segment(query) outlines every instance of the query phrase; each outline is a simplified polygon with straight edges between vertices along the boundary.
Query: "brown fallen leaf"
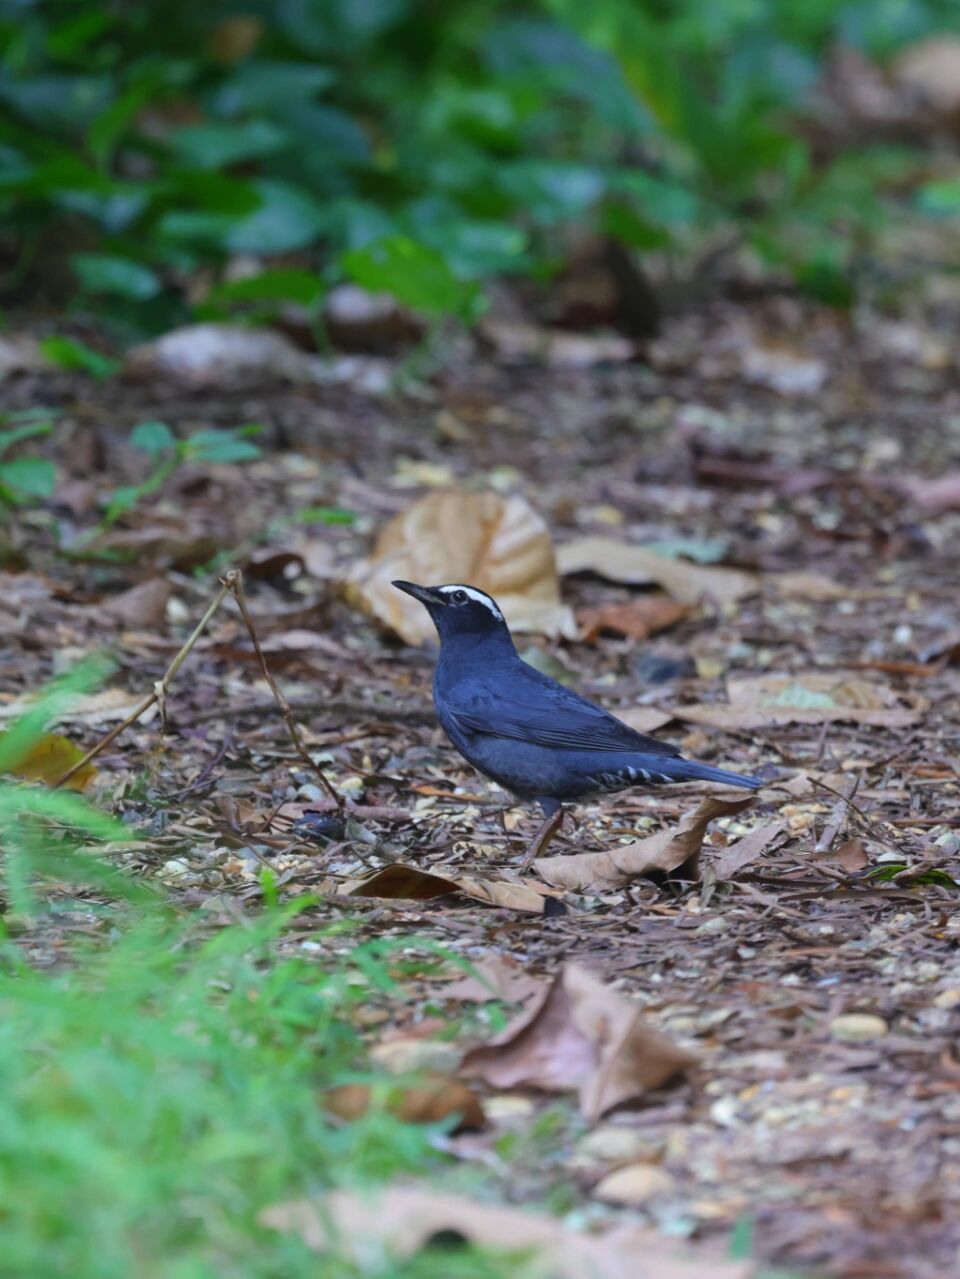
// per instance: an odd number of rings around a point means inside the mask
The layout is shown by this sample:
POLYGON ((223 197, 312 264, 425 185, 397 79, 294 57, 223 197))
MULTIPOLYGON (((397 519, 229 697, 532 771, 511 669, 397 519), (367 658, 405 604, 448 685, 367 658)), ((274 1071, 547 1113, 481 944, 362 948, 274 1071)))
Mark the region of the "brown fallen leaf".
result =
POLYGON ((413 645, 435 637, 433 625, 421 604, 391 586, 392 580, 400 578, 428 585, 463 581, 486 591, 496 598, 513 630, 575 637, 576 631, 571 611, 561 603, 553 546, 547 525, 526 499, 518 495, 504 497, 492 492, 474 493, 446 490, 429 494, 389 522, 380 533, 370 562, 362 566, 348 585, 348 596, 413 645))
POLYGON ((771 583, 783 598, 807 600, 821 602, 862 597, 863 592, 844 585, 819 573, 798 571, 773 575, 771 583))
POLYGON ((482 1003, 497 999, 509 1002, 522 1002, 543 991, 544 980, 531 976, 517 960, 508 955, 494 954, 489 958, 474 964, 475 975, 468 975, 442 986, 437 992, 439 997, 470 1003, 482 1003))
POLYGON ((717 879, 722 881, 732 878, 738 871, 751 864, 766 852, 787 827, 785 822, 775 822, 756 827, 734 843, 725 847, 712 862, 712 867, 717 879))
POLYGON ((634 585, 657 584, 676 600, 693 606, 707 597, 722 605, 729 605, 760 590, 760 578, 754 574, 731 568, 699 565, 660 554, 647 548, 604 537, 591 535, 578 538, 557 548, 557 563, 561 576, 589 571, 611 581, 634 585))
POLYGON ((429 872, 416 867, 395 862, 358 881, 347 881, 340 890, 348 896, 366 896, 410 900, 427 900, 459 891, 474 900, 508 909, 543 915, 549 900, 555 900, 562 895, 544 885, 536 885, 527 880, 520 882, 463 875, 451 869, 448 874, 442 866, 433 867, 429 872))
POLYGON ((666 711, 653 706, 638 706, 626 708, 617 708, 615 712, 617 718, 638 731, 645 733, 651 733, 670 722, 675 717, 673 711, 666 711))
POLYGON ((581 892, 603 892, 622 887, 636 878, 648 875, 653 871, 676 874, 678 878, 699 879, 698 856, 706 830, 711 820, 740 813, 754 802, 752 797, 729 801, 709 795, 676 826, 663 830, 635 843, 615 847, 607 851, 539 858, 534 863, 535 869, 547 883, 566 890, 581 892))
POLYGON ((576 615, 582 630, 581 640, 594 643, 601 632, 609 630, 639 641, 670 627, 690 614, 691 607, 664 595, 651 595, 623 602, 612 602, 599 607, 580 610, 576 615))
POLYGON ((869 857, 861 836, 852 836, 837 848, 821 859, 838 865, 849 874, 854 874, 865 869, 869 864, 869 857))
MULTIPOLYGON (((408 1123, 436 1123, 457 1115, 459 1120, 451 1130, 457 1133, 482 1129, 486 1122, 482 1104, 474 1092, 461 1081, 433 1073, 419 1075, 416 1083, 409 1085, 394 1085, 387 1090, 386 1108, 397 1117, 408 1123)), ((377 1089, 372 1085, 356 1083, 334 1088, 323 1094, 323 1105, 328 1112, 343 1120, 352 1121, 367 1115, 377 1095, 377 1089)))
POLYGON ((579 964, 568 963, 554 979, 540 1000, 522 1014, 491 1042, 471 1050, 462 1061, 461 1075, 482 1079, 497 1088, 511 1088, 520 1084, 548 1091, 577 1090, 581 1111, 592 1122, 613 1108, 660 1086, 698 1061, 696 1057, 643 1019, 637 1006, 579 964))
MULTIPOLYGON (((53 784, 84 756, 85 752, 65 736, 47 733, 42 735, 27 752, 8 765, 6 771, 22 779, 53 784)), ((65 788, 80 791, 84 790, 96 775, 96 769, 92 763, 84 766, 65 784, 65 788)), ((7 734, 0 734, 0 752, 7 734)))
POLYGON ((110 598, 99 605, 98 611, 113 621, 129 627, 141 627, 145 629, 155 629, 163 624, 166 614, 166 607, 172 592, 170 584, 163 577, 156 577, 132 587, 110 598))
POLYGON ((954 471, 941 476, 929 479, 917 479, 909 481, 906 486, 909 497, 925 516, 934 516, 960 508, 960 472, 954 471))
POLYGON ((430 1184, 389 1187, 374 1197, 342 1189, 315 1199, 303 1199, 269 1207, 260 1214, 259 1222, 267 1228, 295 1234, 313 1251, 348 1258, 364 1270, 382 1269, 384 1251, 399 1257, 411 1256, 438 1236, 460 1238, 475 1246, 515 1253, 533 1253, 542 1264, 535 1273, 555 1279, 708 1279, 752 1279, 757 1270, 752 1262, 732 1261, 715 1245, 680 1245, 654 1230, 624 1224, 589 1233, 576 1230, 553 1215, 472 1200, 463 1195, 445 1192, 430 1184))
POLYGON ((910 706, 904 706, 892 688, 848 671, 781 673, 727 679, 728 704, 692 704, 674 708, 675 717, 683 721, 728 729, 757 729, 795 723, 851 722, 890 728, 907 727, 919 721, 929 703, 917 694, 909 694, 910 706))

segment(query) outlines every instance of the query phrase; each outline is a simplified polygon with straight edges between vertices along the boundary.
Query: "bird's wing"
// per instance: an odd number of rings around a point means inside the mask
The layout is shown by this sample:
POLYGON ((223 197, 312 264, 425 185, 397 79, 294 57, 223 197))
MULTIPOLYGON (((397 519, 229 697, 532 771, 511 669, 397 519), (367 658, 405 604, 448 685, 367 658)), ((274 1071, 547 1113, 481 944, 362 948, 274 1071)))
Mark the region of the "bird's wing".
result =
POLYGON ((634 730, 604 710, 522 663, 521 670, 511 669, 509 682, 480 677, 459 682, 445 694, 446 708, 463 731, 530 742, 535 745, 603 752, 626 751, 673 756, 680 754, 675 747, 634 730))

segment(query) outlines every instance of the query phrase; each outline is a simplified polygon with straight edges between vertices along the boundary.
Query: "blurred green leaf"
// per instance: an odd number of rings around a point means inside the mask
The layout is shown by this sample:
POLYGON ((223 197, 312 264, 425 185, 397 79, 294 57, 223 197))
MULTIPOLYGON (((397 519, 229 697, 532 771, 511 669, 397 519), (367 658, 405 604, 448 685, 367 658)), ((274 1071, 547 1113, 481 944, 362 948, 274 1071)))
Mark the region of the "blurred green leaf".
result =
POLYGON ((54 464, 46 459, 31 457, 23 457, 0 463, 0 489, 11 488, 18 497, 44 499, 50 496, 55 486, 56 474, 54 464))
POLYGON ((176 438, 168 425, 161 421, 146 421, 136 424, 130 436, 130 442, 132 446, 149 455, 156 457, 175 448, 177 443, 176 438))
POLYGON ((294 518, 296 522, 305 524, 344 525, 349 525, 355 522, 357 517, 354 511, 342 508, 317 506, 301 508, 295 512, 294 518))
POLYGON ((287 132, 269 121, 253 119, 234 123, 212 123, 187 126, 170 135, 169 144, 180 161, 197 169, 216 169, 269 155, 289 145, 291 140, 287 132))
POLYGON ((318 231, 322 221, 320 207, 308 193, 292 183, 264 179, 250 184, 260 200, 259 208, 235 222, 225 236, 226 245, 235 252, 248 252, 260 254, 285 252, 300 248, 310 243, 318 231))
POLYGON ((917 193, 917 203, 921 210, 928 214, 944 216, 954 216, 960 213, 960 178, 956 179, 944 179, 924 184, 917 193))
POLYGON ((61 336, 53 336, 41 340, 39 344, 42 354, 52 363, 65 370, 85 372, 100 379, 112 376, 119 371, 120 362, 97 352, 79 340, 61 336))
POLYGON ((186 455, 197 460, 216 462, 228 462, 254 460, 260 456, 260 449, 248 439, 242 438, 239 430, 211 428, 193 433, 186 444, 186 455))
POLYGON ((404 236, 394 236, 341 255, 340 263, 345 273, 356 283, 374 292, 387 292, 411 308, 431 315, 456 314, 466 318, 476 314, 482 296, 478 288, 457 278, 439 252, 404 236))
POLYGON ((326 282, 314 273, 294 268, 277 267, 250 277, 220 285, 213 289, 207 299, 208 303, 215 305, 234 302, 267 300, 272 301, 287 301, 314 307, 322 298, 327 290, 326 282))
POLYGON ((122 257, 87 253, 78 253, 71 256, 71 267, 80 284, 91 293, 111 294, 137 301, 147 300, 160 292, 161 284, 154 272, 138 263, 122 257))

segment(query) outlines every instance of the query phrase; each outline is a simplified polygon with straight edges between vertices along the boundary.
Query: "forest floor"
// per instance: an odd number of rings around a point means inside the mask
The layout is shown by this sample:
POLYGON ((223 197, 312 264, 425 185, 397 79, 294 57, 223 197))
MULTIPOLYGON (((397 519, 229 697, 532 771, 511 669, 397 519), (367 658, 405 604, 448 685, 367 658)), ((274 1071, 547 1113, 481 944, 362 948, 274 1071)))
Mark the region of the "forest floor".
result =
MULTIPOLYGON (((6 408, 55 407, 60 414, 48 453, 59 465, 53 510, 17 514, 0 591, 0 712, 9 717, 23 696, 88 652, 108 649, 116 665, 104 689, 86 696, 61 730, 87 748, 152 689, 216 592, 218 572, 242 564, 257 634, 311 752, 357 810, 339 827, 316 777, 297 756, 236 608, 226 599, 167 693, 164 718, 144 716, 99 756, 86 795, 122 814, 143 839, 111 855, 215 924, 259 910, 268 866, 281 898, 317 893, 281 943, 321 964, 345 943, 330 923, 351 920, 351 937, 426 938, 485 972, 498 998, 441 964, 403 979, 404 998, 376 994, 364 1009, 364 1032, 386 1061, 391 1043, 478 1043, 571 963, 583 964, 699 1058, 680 1080, 600 1117, 583 1118, 571 1093, 477 1084, 487 1126, 445 1139, 451 1188, 479 1166, 506 1201, 621 1215, 677 1237, 720 1239, 748 1220, 754 1256, 767 1264, 847 1279, 916 1279, 960 1273, 960 583, 960 376, 934 322, 847 319, 789 299, 672 320, 641 361, 604 361, 584 337, 551 363, 456 345, 439 370, 398 390, 259 378, 190 386, 173 378, 27 373, 7 383, 6 408), (593 536, 649 546, 707 576, 666 588, 683 606, 651 639, 636 639, 665 597, 601 562, 562 575, 562 593, 587 639, 519 637, 519 648, 585 694, 705 760, 767 778, 754 806, 719 818, 706 837, 699 880, 662 884, 640 876, 559 890, 548 913, 480 901, 426 876, 373 895, 345 895, 390 862, 501 885, 546 882, 536 867, 524 882, 514 871, 537 816, 470 771, 437 731, 430 702, 431 647, 412 647, 357 607, 342 583, 357 574, 380 528, 426 494, 454 487, 523 495, 544 518, 559 550, 593 536), (161 419, 176 433, 261 422, 260 459, 240 464, 189 463, 86 546, 105 492, 144 479, 144 457, 128 445, 132 426, 161 419), (316 506, 352 512, 350 524, 296 516, 316 506)), ((676 825, 707 791, 694 785, 660 792, 628 791, 577 807, 550 854, 596 853, 676 825)), ((97 893, 54 883, 19 944, 33 964, 55 967, 73 939, 101 927, 97 893)))

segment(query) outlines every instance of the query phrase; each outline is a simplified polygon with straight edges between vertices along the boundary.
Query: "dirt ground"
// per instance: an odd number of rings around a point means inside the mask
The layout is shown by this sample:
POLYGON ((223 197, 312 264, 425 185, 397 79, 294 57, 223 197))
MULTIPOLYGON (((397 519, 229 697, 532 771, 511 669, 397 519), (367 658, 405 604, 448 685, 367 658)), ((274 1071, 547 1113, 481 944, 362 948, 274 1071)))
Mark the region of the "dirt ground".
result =
MULTIPOLYGON (((217 572, 240 562, 267 659, 331 780, 360 806, 344 830, 327 814, 325 843, 292 827, 299 813, 324 807, 318 781, 296 756, 236 610, 225 604, 170 691, 165 718, 138 722, 102 755, 88 794, 112 804, 146 839, 112 854, 139 874, 160 879, 185 909, 256 910, 263 865, 273 868, 284 895, 319 890, 322 902, 300 918, 289 945, 345 946, 316 932, 333 920, 356 919, 351 937, 417 934, 497 972, 545 979, 576 959, 637 1001, 655 1024, 698 1052, 701 1064, 682 1081, 585 1130, 567 1096, 556 1133, 498 1169, 502 1192, 519 1203, 561 1193, 564 1205, 637 1214, 671 1233, 715 1237, 752 1218, 755 1255, 796 1272, 869 1279, 960 1276, 960 773, 960 604, 958 582, 960 389, 948 317, 847 319, 790 301, 769 300, 744 310, 720 305, 672 323, 641 360, 595 363, 585 343, 577 367, 515 362, 464 342, 427 378, 386 394, 276 378, 194 388, 169 379, 24 373, 5 385, 6 407, 52 406, 61 412, 50 453, 60 465, 55 512, 22 512, 12 524, 0 599, 0 710, 88 651, 110 649, 116 670, 64 730, 86 748, 152 688, 215 592, 217 572), (602 626, 588 642, 521 637, 578 689, 619 713, 641 709, 691 755, 767 778, 755 806, 710 828, 700 882, 627 885, 564 895, 565 913, 546 916, 483 905, 452 892, 425 901, 343 896, 342 885, 389 861, 507 878, 537 820, 470 771, 438 733, 429 700, 432 653, 408 646, 345 600, 342 586, 387 520, 429 491, 454 486, 523 494, 545 518, 559 547, 592 533, 636 544, 685 544, 700 559, 758 574, 756 588, 719 605, 707 598, 650 640, 635 640, 602 626), (261 459, 241 465, 187 465, 91 546, 82 544, 104 492, 143 478, 143 458, 126 443, 131 426, 155 418, 179 432, 262 422, 261 459), (623 1208, 602 1208, 594 1191, 602 1176, 621 1163, 645 1163, 662 1173, 623 1208), (786 675, 771 694, 712 720, 701 708, 726 706, 738 678, 786 675), (294 523, 293 512, 318 505, 353 511, 353 524, 294 523)), ((674 824, 706 791, 693 785, 657 793, 635 790, 580 806, 552 849, 559 855, 597 851, 674 824)), ((465 1163, 489 1164, 505 1131, 527 1133, 558 1100, 517 1092, 491 1101, 487 1131, 449 1141, 465 1163)), ((91 900, 52 885, 51 910, 22 939, 34 962, 54 964, 70 935, 104 926, 91 900)), ((370 1008, 372 1038, 466 1015, 439 980, 410 981, 408 1002, 370 1008)), ((563 599, 578 612, 647 598, 652 592, 591 572, 563 576, 563 599)))

